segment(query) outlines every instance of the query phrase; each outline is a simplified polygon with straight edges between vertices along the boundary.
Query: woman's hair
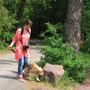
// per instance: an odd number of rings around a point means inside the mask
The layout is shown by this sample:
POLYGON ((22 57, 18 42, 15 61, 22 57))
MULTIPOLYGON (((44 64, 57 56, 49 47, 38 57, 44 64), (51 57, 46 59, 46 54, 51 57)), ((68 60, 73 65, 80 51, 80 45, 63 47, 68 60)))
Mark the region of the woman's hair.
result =
POLYGON ((28 19, 25 21, 26 26, 27 25, 29 25, 29 23, 32 27, 32 21, 28 19))

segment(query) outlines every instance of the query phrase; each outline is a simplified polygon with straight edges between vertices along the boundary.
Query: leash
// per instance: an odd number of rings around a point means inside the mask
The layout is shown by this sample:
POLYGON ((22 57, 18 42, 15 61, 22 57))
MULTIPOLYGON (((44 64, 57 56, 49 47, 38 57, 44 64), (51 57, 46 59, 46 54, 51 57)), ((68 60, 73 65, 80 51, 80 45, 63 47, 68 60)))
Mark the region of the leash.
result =
POLYGON ((15 53, 15 50, 13 49, 9 49, 14 53, 15 53))

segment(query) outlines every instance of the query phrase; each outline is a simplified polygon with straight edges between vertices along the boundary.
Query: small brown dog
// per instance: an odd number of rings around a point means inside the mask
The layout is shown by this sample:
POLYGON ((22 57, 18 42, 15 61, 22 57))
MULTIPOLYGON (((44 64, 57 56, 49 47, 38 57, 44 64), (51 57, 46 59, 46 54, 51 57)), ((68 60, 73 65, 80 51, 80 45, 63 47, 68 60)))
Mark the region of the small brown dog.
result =
POLYGON ((43 69, 36 64, 37 63, 32 63, 32 60, 30 60, 30 65, 26 67, 24 71, 25 73, 25 77, 26 79, 30 79, 30 75, 32 72, 35 76, 37 81, 41 81, 40 80, 38 77, 39 75, 43 76, 44 74, 44 73, 43 69))

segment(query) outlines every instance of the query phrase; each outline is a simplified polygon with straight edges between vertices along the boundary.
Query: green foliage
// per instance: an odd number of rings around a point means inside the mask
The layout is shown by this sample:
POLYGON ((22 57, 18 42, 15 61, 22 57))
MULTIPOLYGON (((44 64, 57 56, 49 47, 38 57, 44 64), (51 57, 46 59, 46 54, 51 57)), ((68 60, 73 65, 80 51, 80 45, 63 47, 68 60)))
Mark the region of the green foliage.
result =
POLYGON ((60 83, 61 86, 73 86, 77 83, 76 82, 72 77, 68 77, 68 72, 66 71, 65 70, 64 75, 61 79, 59 83, 60 83))
POLYGON ((48 29, 43 33, 40 35, 44 37, 44 40, 47 46, 44 47, 41 51, 41 53, 46 57, 42 58, 42 62, 41 60, 39 65, 42 64, 44 65, 46 63, 54 64, 54 65, 56 64, 63 65, 65 70, 66 72, 67 70, 68 77, 69 77, 81 83, 82 82, 86 79, 86 75, 85 72, 86 66, 80 62, 80 60, 78 58, 77 51, 74 51, 76 50, 72 47, 75 45, 70 45, 67 43, 63 43, 62 39, 62 35, 59 34, 57 30, 58 30, 56 26, 58 25, 52 25, 49 23, 47 23, 48 27, 48 29), (46 34, 49 33, 49 35, 46 34))
POLYGON ((8 46, 8 44, 12 39, 14 36, 15 30, 15 26, 13 25, 17 23, 17 20, 15 19, 14 8, 15 10, 14 3, 16 3, 11 0, 4 0, 6 1, 0 0, 0 49, 2 49, 8 46), (12 4, 12 9, 11 7, 12 4), (7 10, 6 8, 7 5, 7 10), (8 11, 9 10, 11 11, 8 11))
POLYGON ((90 54, 86 53, 81 53, 79 56, 79 58, 81 62, 81 63, 86 64, 86 68, 89 69, 90 69, 90 54))
POLYGON ((5 0, 4 3, 5 6, 9 12, 10 16, 14 17, 12 18, 14 19, 18 22, 15 23, 14 21, 14 24, 16 28, 20 27, 20 25, 23 25, 25 20, 28 18, 30 18, 33 22, 34 23, 32 27, 33 28, 32 33, 32 38, 33 36, 36 37, 40 37, 37 35, 39 35, 42 30, 42 32, 45 31, 46 27, 45 23, 49 21, 50 22, 54 24, 58 23, 59 22, 64 23, 66 18, 67 12, 68 0, 63 0, 65 1, 61 0, 26 0, 25 8, 24 9, 23 16, 21 20, 18 20, 17 16, 19 9, 19 5, 20 7, 21 0, 5 0))
MULTIPOLYGON (((0 35, 1 35, 0 37, 3 41, 4 38, 6 41, 6 42, 10 42, 13 37, 13 34, 11 33, 15 33, 16 30, 23 25, 25 20, 28 18, 32 20, 33 21, 32 32, 32 37, 36 38, 37 36, 38 38, 40 33, 45 31, 46 30, 46 26, 45 24, 46 22, 50 22, 51 24, 55 24, 59 22, 60 23, 65 24, 65 23, 67 16, 68 4, 68 0, 26 0, 26 4, 25 5, 22 19, 19 20, 17 17, 18 11, 19 11, 19 7, 21 3, 21 0, 0 0, 0 18, 1 16, 0 21, 0 35), (3 32, 4 29, 5 31, 6 32, 2 33, 1 32, 3 32), (8 34, 5 33, 8 32, 8 34)), ((83 48, 82 46, 83 51, 85 51, 90 52, 90 35, 89 32, 90 34, 89 26, 90 28, 89 22, 90 24, 90 9, 89 11, 90 7, 90 3, 89 0, 84 0, 83 14, 82 31, 82 38, 83 38, 85 42, 83 48)), ((64 36, 64 31, 60 31, 61 34, 62 32, 64 36)))
POLYGON ((84 43, 84 47, 83 45, 82 50, 90 53, 90 4, 89 0, 84 0, 83 14, 83 16, 82 21, 83 19, 82 26, 82 38, 83 38, 85 42, 84 43))
POLYGON ((10 21, 15 27, 12 28, 17 29, 18 26, 15 26, 20 23, 18 19, 17 21, 17 15, 19 7, 21 0, 5 0, 4 3, 5 8, 9 11, 9 17, 11 18, 10 21), (12 8, 11 9, 11 7, 12 7, 12 8))
POLYGON ((3 51, 9 49, 7 47, 9 46, 8 43, 3 42, 5 41, 0 40, 0 51, 3 51))
POLYGON ((27 8, 32 11, 30 12, 29 13, 30 16, 29 16, 33 21, 35 26, 32 26, 35 28, 33 28, 35 31, 36 32, 32 31, 33 36, 35 36, 39 34, 40 34, 40 33, 45 31, 46 27, 45 23, 48 22, 53 23, 51 24, 61 23, 65 23, 65 20, 67 16, 66 17, 67 13, 68 0, 63 0, 65 1, 61 0, 38 0, 38 3, 37 0, 33 0, 32 2, 31 0, 31 6, 28 6, 31 8, 27 8), (32 5, 32 9, 31 7, 32 5), (40 31, 42 32, 39 32, 40 31))
POLYGON ((9 39, 11 32, 7 32, 11 30, 10 27, 11 29, 12 25, 10 21, 11 19, 8 14, 8 10, 3 6, 3 2, 4 1, 0 0, 0 40, 4 40, 7 41, 11 39, 9 39), (6 34, 8 34, 9 33, 8 37, 6 34))
POLYGON ((0 38, 2 41, 5 40, 5 43, 10 42, 11 42, 12 39, 17 29, 17 28, 22 27, 23 24, 24 26, 24 21, 29 18, 30 19, 32 20, 34 24, 33 23, 32 30, 33 28, 32 33, 32 37, 40 37, 38 36, 41 32, 45 31, 46 27, 45 23, 49 21, 50 22, 54 24, 58 22, 64 23, 65 21, 67 10, 68 0, 62 1, 64 0, 26 0, 26 4, 25 5, 22 19, 18 19, 17 16, 21 2, 21 0, 0 0, 0 18, 1 16, 0 21, 0 38))

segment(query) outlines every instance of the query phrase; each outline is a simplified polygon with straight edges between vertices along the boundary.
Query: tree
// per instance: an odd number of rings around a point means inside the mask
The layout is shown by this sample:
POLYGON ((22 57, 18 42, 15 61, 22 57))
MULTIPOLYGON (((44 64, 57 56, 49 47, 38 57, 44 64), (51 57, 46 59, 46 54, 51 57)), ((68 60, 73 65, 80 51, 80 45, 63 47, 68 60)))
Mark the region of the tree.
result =
POLYGON ((79 53, 80 44, 81 34, 81 28, 82 14, 82 8, 83 0, 69 0, 68 7, 68 14, 66 24, 66 34, 65 32, 66 36, 66 42, 70 43, 71 44, 75 44, 78 46, 74 47, 74 48, 79 51, 77 52, 79 53))
POLYGON ((19 9, 17 14, 17 18, 20 19, 22 18, 23 14, 26 1, 27 0, 21 0, 21 5, 20 3, 19 9))

